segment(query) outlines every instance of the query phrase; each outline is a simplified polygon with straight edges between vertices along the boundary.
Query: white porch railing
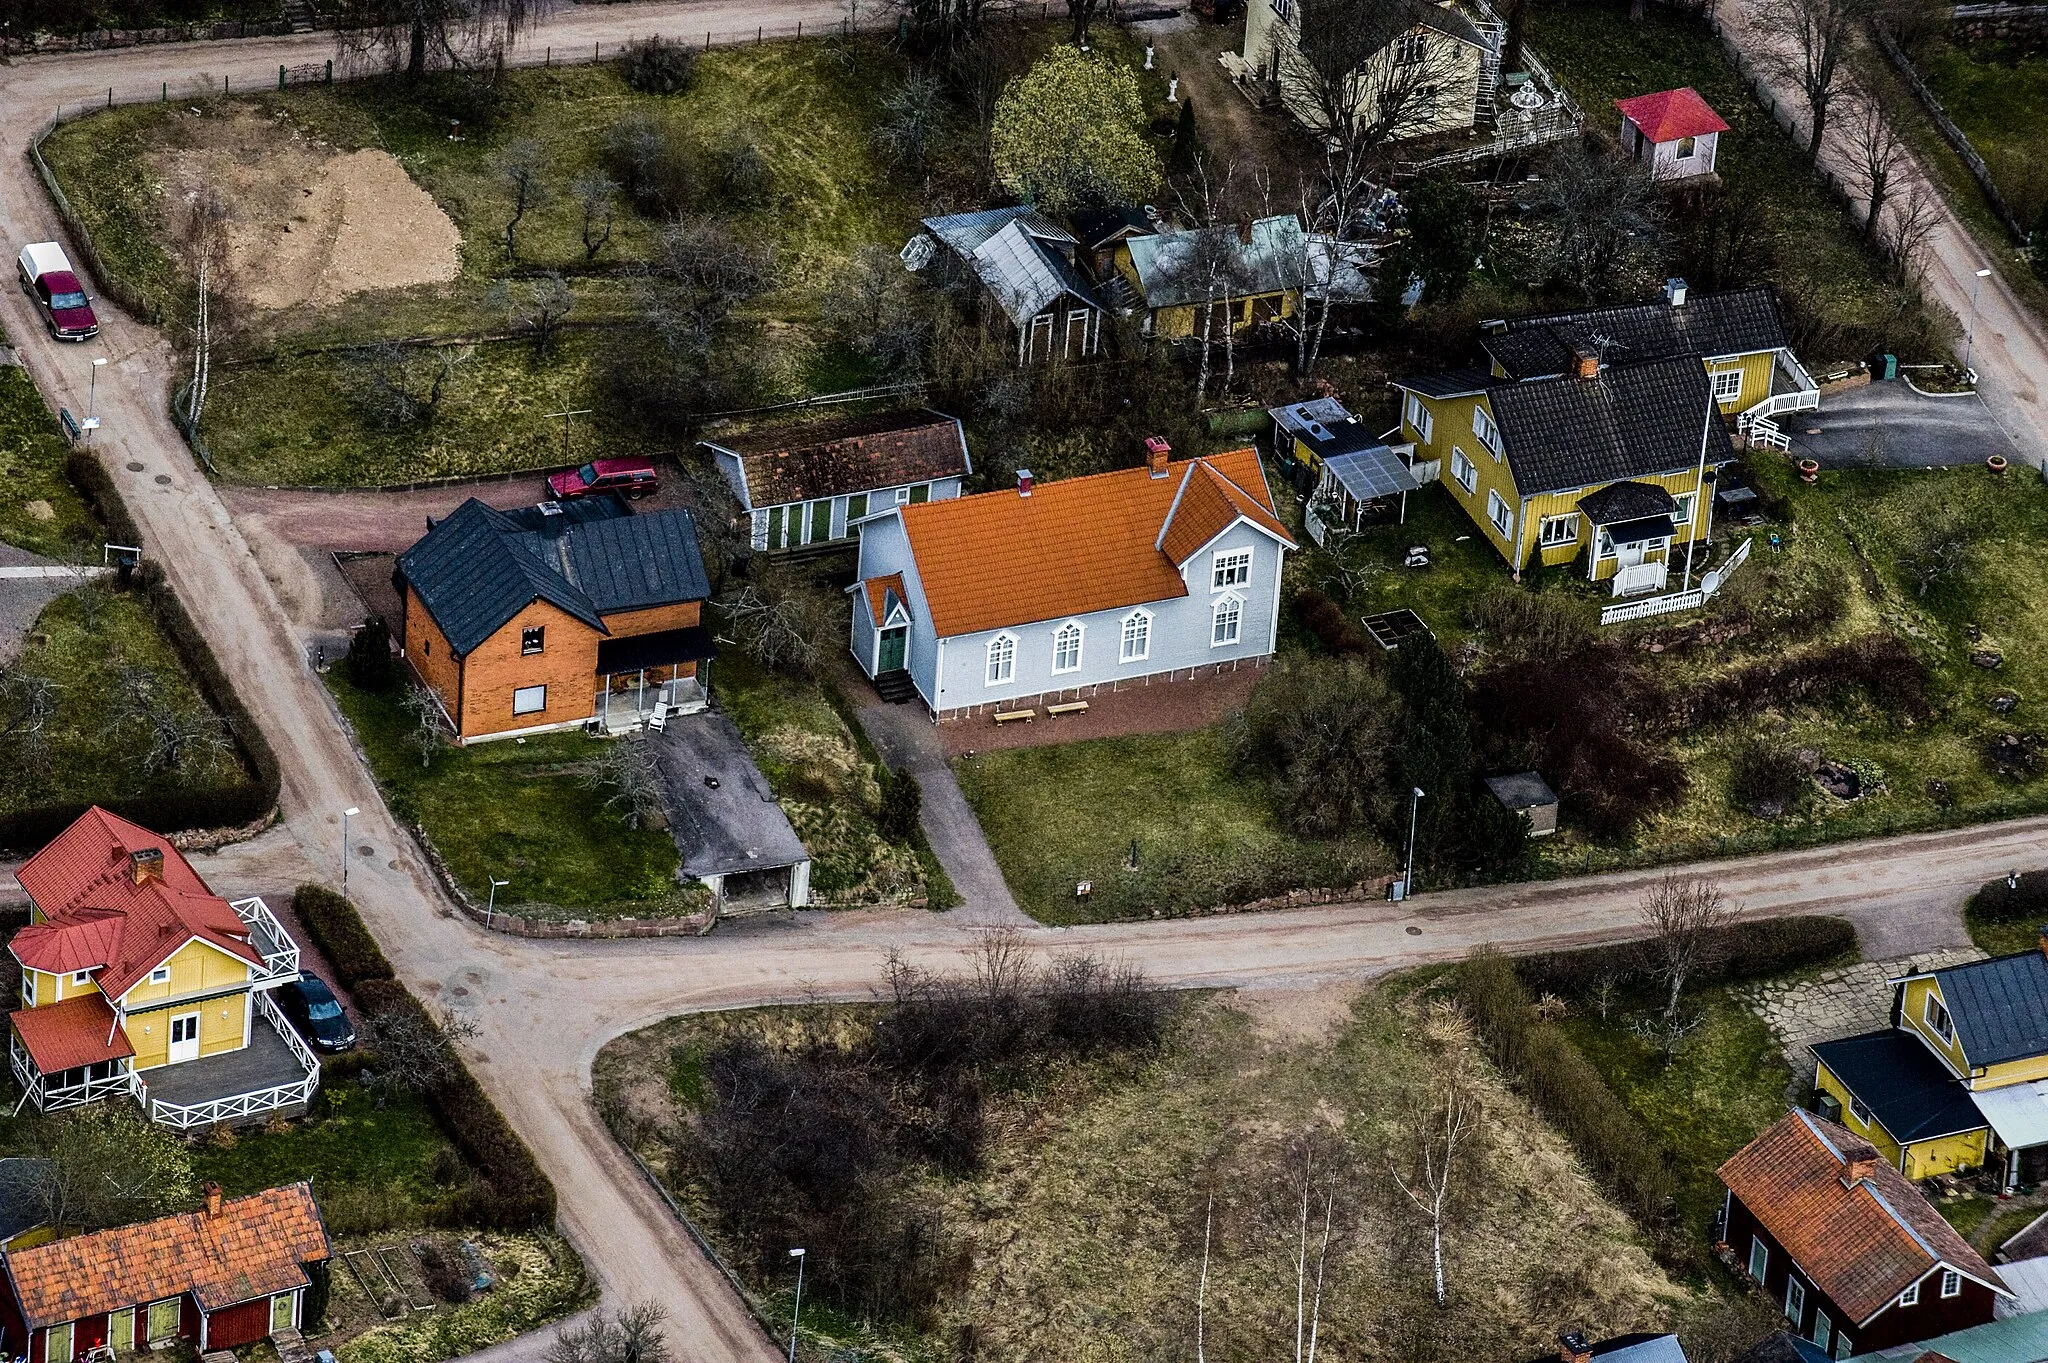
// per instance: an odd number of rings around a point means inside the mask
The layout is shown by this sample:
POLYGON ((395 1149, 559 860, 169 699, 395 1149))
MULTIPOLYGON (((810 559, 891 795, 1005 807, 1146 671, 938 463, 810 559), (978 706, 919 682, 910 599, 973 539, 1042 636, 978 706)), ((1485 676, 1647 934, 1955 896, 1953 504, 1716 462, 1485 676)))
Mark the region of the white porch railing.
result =
POLYGON ((1790 350, 1786 349, 1778 352, 1774 359, 1774 368, 1782 367, 1790 381, 1789 390, 1774 392, 1738 415, 1737 424, 1739 431, 1748 432, 1757 423, 1787 412, 1818 410, 1820 403, 1819 384, 1790 350))
POLYGON ((1747 441, 1751 448, 1769 448, 1784 452, 1789 451, 1790 438, 1770 416, 1758 416, 1747 424, 1747 441))
POLYGON ((139 1076, 125 1069, 104 1076, 90 1077, 77 1084, 59 1086, 48 1084, 48 1077, 39 1073, 16 1037, 10 1036, 10 1067, 17 1082, 39 1111, 50 1112, 83 1105, 110 1096, 131 1096, 136 1094, 139 1076))
POLYGON ((267 993, 259 992, 252 995, 256 1012, 274 1027, 306 1072, 300 1080, 193 1104, 175 1104, 148 1098, 146 1081, 137 1076, 139 1095, 149 1121, 182 1130, 204 1127, 310 1102, 320 1084, 319 1060, 276 1007, 267 993))
POLYGON ((1637 600, 1603 608, 1599 622, 1602 626, 1696 608, 1712 597, 1747 560, 1751 552, 1752 540, 1744 538, 1725 564, 1703 575, 1700 586, 1685 591, 1637 600))
POLYGON ((265 972, 254 979, 255 987, 259 989, 297 977, 300 971, 300 951, 295 941, 277 920, 260 896, 232 902, 231 907, 251 932, 251 943, 265 962, 265 972))

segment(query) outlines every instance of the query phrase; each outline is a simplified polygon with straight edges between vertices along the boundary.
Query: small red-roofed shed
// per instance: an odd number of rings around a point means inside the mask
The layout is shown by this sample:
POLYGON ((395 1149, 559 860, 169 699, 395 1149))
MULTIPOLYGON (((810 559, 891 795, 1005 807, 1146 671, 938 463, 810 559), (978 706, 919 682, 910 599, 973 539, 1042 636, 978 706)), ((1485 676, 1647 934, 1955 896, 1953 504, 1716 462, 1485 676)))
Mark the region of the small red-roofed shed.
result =
POLYGON ((1622 116, 1622 147, 1634 160, 1649 164, 1653 180, 1664 181, 1689 179, 1714 173, 1719 136, 1731 128, 1690 86, 1615 101, 1622 116))

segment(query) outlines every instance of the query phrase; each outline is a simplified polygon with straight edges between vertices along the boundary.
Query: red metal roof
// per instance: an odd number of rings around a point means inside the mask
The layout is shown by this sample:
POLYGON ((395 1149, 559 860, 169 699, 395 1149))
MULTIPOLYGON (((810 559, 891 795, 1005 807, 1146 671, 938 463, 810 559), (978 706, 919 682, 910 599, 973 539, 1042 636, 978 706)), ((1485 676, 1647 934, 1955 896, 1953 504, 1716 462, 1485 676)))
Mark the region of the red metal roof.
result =
POLYGON ((1634 124, 1651 143, 1660 144, 1680 139, 1728 131, 1730 127, 1693 88, 1680 88, 1616 101, 1616 106, 1628 121, 1634 124))
POLYGON ((40 1074, 47 1075, 86 1065, 132 1057, 135 1053, 104 994, 89 993, 40 1007, 21 1009, 10 1014, 10 1020, 40 1074))
POLYGON ((117 999, 194 937, 259 967, 263 959, 248 942, 248 930, 226 901, 213 893, 177 849, 160 836, 95 806, 22 866, 17 877, 42 919, 16 933, 8 947, 23 965, 54 973, 96 970, 94 982, 107 997, 117 999), (161 856, 159 873, 138 883, 133 872, 133 853, 153 850, 161 856))

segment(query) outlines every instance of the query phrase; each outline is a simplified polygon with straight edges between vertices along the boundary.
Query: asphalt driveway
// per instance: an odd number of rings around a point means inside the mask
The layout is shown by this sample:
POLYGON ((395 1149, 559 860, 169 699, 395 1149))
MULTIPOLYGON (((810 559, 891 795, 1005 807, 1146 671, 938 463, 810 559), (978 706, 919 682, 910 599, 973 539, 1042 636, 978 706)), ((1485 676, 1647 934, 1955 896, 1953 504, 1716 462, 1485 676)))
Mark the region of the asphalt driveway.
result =
POLYGON ((1981 463, 1995 453, 2016 464, 2021 462, 2016 448, 1979 395, 1935 397, 1918 394, 1901 381, 1883 382, 1823 398, 1820 411, 1787 413, 1777 419, 1791 439, 1791 457, 1812 457, 1825 468, 1885 467, 1896 468, 1936 468, 1981 463))

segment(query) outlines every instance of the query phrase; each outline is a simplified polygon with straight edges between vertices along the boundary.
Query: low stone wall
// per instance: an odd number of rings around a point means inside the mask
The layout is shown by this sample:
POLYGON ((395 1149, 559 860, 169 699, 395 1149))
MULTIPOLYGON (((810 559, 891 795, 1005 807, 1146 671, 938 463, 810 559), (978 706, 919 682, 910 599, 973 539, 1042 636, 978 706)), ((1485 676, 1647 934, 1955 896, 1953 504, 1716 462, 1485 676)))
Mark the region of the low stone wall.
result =
POLYGON ((1951 22, 1951 36, 1959 42, 2001 41, 2030 46, 2048 46, 2048 4, 1992 4, 1955 5, 1951 22))

